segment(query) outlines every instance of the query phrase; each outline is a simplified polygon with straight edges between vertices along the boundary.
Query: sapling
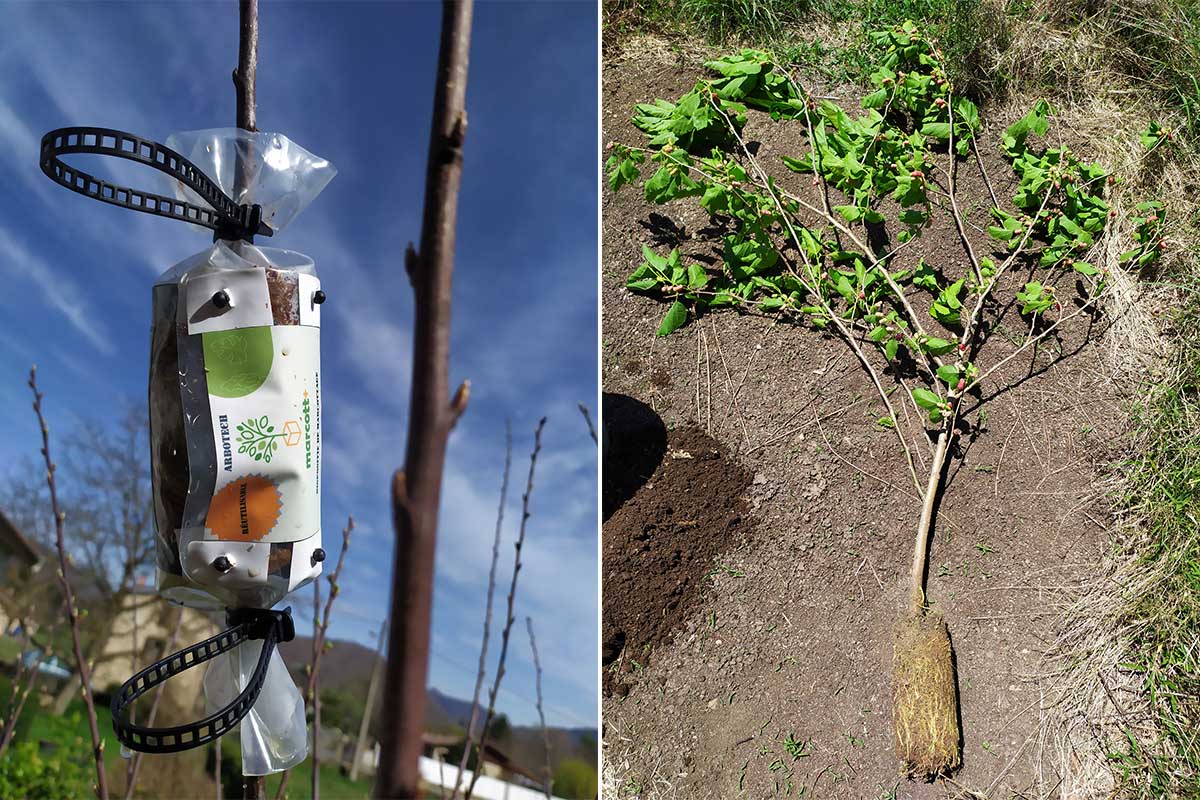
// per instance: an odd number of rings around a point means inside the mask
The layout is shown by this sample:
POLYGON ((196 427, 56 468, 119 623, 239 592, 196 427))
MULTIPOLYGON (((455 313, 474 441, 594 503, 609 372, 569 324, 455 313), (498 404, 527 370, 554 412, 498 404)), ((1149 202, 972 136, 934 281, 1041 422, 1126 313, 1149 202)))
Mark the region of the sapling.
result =
MULTIPOLYGON (((1087 260, 1112 212, 1103 195, 1113 180, 1104 168, 1081 161, 1066 146, 1031 147, 1030 136, 1045 138, 1053 110, 1042 100, 1002 134, 1001 150, 1019 181, 1010 205, 998 201, 977 148, 980 114, 972 101, 955 93, 936 43, 910 22, 872 34, 881 54, 859 117, 831 101, 814 98, 765 51, 748 50, 705 64, 714 73, 677 101, 637 106, 634 124, 650 137, 644 146, 612 144, 606 168, 611 189, 640 182, 647 161, 657 169, 642 184, 646 199, 657 204, 692 196, 713 217, 728 221, 719 271, 686 261, 676 248, 663 256, 644 246, 644 260, 627 279, 627 287, 671 303, 657 333, 665 337, 710 308, 752 308, 810 326, 840 339, 850 348, 888 411, 879 424, 893 431, 922 502, 912 555, 909 591, 895 641, 893 718, 897 753, 909 777, 946 775, 960 764, 956 683, 948 627, 927 602, 924 585, 929 542, 947 459, 952 452, 967 397, 981 403, 980 387, 1013 360, 1080 315, 1096 315, 1108 273, 1087 260), (808 152, 782 158, 783 167, 810 177, 820 196, 815 202, 783 189, 761 164, 741 134, 751 107, 802 127, 808 152), (922 260, 903 269, 894 262, 930 225, 935 208, 951 215, 965 258, 961 275, 922 260), (957 164, 974 153, 992 200, 986 240, 973 242, 958 196, 957 164), (1003 357, 981 366, 981 351, 1012 301, 1028 328, 1028 335, 1003 357), (868 245, 868 225, 894 229, 896 245, 868 245), (917 476, 922 453, 908 443, 924 438, 930 448, 926 479, 917 476), (906 434, 911 410, 922 423, 921 437, 906 434), (1037 280, 1015 281, 1016 268, 1037 273, 1037 280), (888 380, 902 387, 897 404, 888 380)), ((1121 261, 1157 257, 1156 205, 1139 205, 1137 247, 1121 261)))

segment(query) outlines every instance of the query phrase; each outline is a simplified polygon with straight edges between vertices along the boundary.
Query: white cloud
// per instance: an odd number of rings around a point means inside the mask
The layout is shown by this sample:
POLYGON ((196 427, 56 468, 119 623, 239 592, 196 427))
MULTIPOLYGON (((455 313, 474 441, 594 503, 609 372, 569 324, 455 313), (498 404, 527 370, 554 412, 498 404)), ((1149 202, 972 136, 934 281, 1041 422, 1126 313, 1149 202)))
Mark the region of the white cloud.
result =
POLYGON ((99 317, 97 303, 85 303, 85 295, 70 278, 52 269, 40 258, 34 255, 12 236, 7 229, 0 227, 0 271, 16 283, 27 281, 37 288, 45 302, 64 316, 69 323, 99 351, 106 355, 111 355, 116 351, 111 337, 99 317))

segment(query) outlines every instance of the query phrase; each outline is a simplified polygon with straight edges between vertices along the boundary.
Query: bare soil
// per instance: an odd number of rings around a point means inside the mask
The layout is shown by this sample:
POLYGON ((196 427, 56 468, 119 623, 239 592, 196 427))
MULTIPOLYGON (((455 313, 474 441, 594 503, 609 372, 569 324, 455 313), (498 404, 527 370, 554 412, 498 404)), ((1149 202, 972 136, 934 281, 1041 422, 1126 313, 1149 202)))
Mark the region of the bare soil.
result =
MULTIPOLYGON (((1057 765, 1042 724, 1048 682, 1042 658, 1054 642, 1056 619, 1106 547, 1109 511, 1096 483, 1119 454, 1128 398, 1101 356, 1106 320, 1081 317, 1052 341, 1010 362, 968 407, 964 430, 950 458, 931 545, 927 596, 945 616, 956 652, 964 763, 951 779, 928 785, 901 778, 891 733, 892 654, 920 505, 894 433, 874 423, 886 412, 846 344, 805 327, 758 314, 727 311, 705 315, 665 339, 654 336, 666 304, 625 290, 624 279, 641 262, 642 243, 664 253, 677 246, 686 260, 719 265, 719 227, 691 199, 655 207, 629 187, 603 196, 603 379, 605 391, 635 397, 662 419, 670 447, 712 449, 710 460, 663 460, 603 526, 605 648, 604 751, 612 797, 1029 798, 1054 795, 1057 765), (696 548, 690 557, 666 558, 681 542, 696 548), (751 517, 729 530, 728 519, 742 513, 735 492, 751 517), (680 522, 696 521, 699 538, 690 540, 680 522), (712 480, 727 481, 727 492, 716 492, 712 480)), ((644 139, 628 120, 633 103, 682 95, 704 71, 697 60, 626 51, 604 64, 603 139, 641 145, 644 139)), ((745 132, 763 165, 791 191, 818 198, 808 176, 791 175, 779 165, 779 154, 799 155, 805 139, 795 128, 753 112, 745 132)), ((933 225, 899 260, 910 267, 922 256, 951 275, 968 267, 949 213, 935 214, 933 225)), ((971 160, 959 164, 960 197, 969 226, 984 226, 990 197, 977 165, 971 160)), ((1028 328, 1010 306, 978 360, 985 367, 1012 351, 1028 328)), ((982 142, 983 163, 1002 202, 1012 194, 1011 170, 996 154, 994 133, 1011 120, 994 118, 982 142)), ((852 109, 861 95, 845 87, 813 86, 852 109)), ((928 465, 929 442, 909 443, 928 465)), ((986 236, 971 236, 981 254, 991 252, 986 236)), ((605 426, 619 422, 606 408, 605 426)))
POLYGON ((691 424, 667 435, 653 412, 628 398, 606 394, 604 405, 606 448, 604 467, 606 476, 641 476, 642 485, 629 498, 617 480, 605 483, 604 595, 613 598, 640 598, 638 602, 615 602, 606 606, 602 624, 604 695, 625 696, 637 674, 649 664, 653 649, 667 640, 695 608, 704 583, 723 569, 715 558, 740 543, 746 531, 746 505, 742 495, 752 476, 731 459, 720 444, 691 424), (651 473, 646 470, 648 453, 659 463, 651 473), (653 434, 661 429, 662 440, 653 434))

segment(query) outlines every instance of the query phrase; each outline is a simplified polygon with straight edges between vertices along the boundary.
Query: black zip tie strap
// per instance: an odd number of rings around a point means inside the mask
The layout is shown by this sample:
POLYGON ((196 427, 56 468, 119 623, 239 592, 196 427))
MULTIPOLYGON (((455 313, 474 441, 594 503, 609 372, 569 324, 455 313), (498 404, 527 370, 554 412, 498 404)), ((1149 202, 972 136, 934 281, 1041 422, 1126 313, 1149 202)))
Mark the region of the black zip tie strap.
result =
POLYGON ((207 174, 180 154, 161 144, 118 130, 93 127, 67 127, 49 131, 41 140, 40 167, 44 174, 55 182, 73 191, 104 202, 134 210, 193 223, 214 230, 216 239, 252 241, 254 235, 271 236, 274 232, 261 218, 261 206, 239 204, 225 194, 207 174), (111 156, 141 163, 168 174, 197 193, 211 208, 204 208, 161 195, 112 184, 64 163, 59 156, 72 153, 81 153, 111 156))
POLYGON ((208 639, 162 659, 128 679, 114 695, 111 702, 112 723, 118 740, 129 749, 147 753, 173 753, 199 747, 227 733, 241 721, 255 704, 265 681, 271 656, 277 644, 294 640, 295 630, 290 607, 281 611, 246 608, 229 610, 227 617, 229 628, 208 639), (149 728, 125 721, 125 711, 141 696, 173 676, 231 650, 246 641, 262 638, 263 644, 257 664, 245 688, 231 703, 208 717, 195 722, 173 727, 149 728))

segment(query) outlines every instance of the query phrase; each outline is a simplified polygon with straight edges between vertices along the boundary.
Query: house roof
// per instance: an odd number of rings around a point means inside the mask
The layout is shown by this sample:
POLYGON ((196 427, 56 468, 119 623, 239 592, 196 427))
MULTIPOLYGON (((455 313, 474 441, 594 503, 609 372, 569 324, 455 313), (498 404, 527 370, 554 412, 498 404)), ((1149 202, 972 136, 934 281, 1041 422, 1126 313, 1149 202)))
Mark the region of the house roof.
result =
MULTIPOLYGON (((522 776, 536 783, 540 783, 541 778, 516 762, 506 753, 489 741, 484 747, 484 761, 495 765, 508 772, 522 776)), ((443 734, 424 732, 421 737, 424 744, 435 747, 444 746, 448 747, 462 744, 465 738, 463 734, 443 734)))
POLYGON ((35 565, 40 559, 40 554, 10 519, 0 509, 0 547, 6 550, 15 556, 25 561, 31 566, 35 565))

